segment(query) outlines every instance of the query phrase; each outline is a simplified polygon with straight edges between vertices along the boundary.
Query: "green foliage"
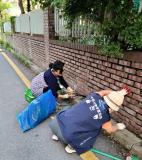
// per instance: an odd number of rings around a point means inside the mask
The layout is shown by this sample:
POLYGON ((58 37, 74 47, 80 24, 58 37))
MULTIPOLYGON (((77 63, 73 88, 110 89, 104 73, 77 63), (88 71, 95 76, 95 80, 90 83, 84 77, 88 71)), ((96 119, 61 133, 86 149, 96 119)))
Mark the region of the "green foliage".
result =
POLYGON ((123 28, 119 35, 119 38, 120 42, 123 42, 123 48, 125 47, 125 49, 131 49, 138 50, 142 50, 142 26, 141 28, 142 24, 142 13, 138 14, 137 14, 133 16, 133 20, 132 17, 127 26, 128 27, 123 28), (124 45, 125 43, 125 46, 124 45))
POLYGON ((30 63, 28 59, 22 54, 19 54, 15 52, 13 52, 13 55, 23 64, 29 68, 30 68, 30 63))
POLYGON ((42 9, 43 9, 51 5, 52 0, 32 0, 32 4, 36 5, 39 4, 42 9))
POLYGON ((102 44, 104 45, 100 46, 99 52, 102 54, 106 55, 110 57, 122 58, 123 57, 122 50, 120 46, 120 44, 113 42, 109 42, 111 43, 102 44))
POLYGON ((16 17, 15 16, 11 16, 10 19, 12 32, 14 33, 15 31, 15 19, 16 17))
MULTIPOLYGON (((103 55, 106 51, 106 55, 122 57, 122 51, 125 50, 133 49, 138 50, 142 50, 142 14, 138 12, 139 5, 140 0, 85 0, 87 1, 79 0, 43 0, 45 1, 39 0, 35 0, 36 2, 41 4, 42 8, 44 8, 48 6, 56 6, 56 7, 61 9, 62 12, 61 12, 67 22, 67 27, 72 29, 72 25, 74 21, 77 17, 81 17, 88 20, 94 24, 99 24, 95 27, 96 29, 96 33, 94 36, 94 44, 93 42, 93 38, 90 39, 86 38, 82 38, 80 42, 83 44, 93 44, 98 45, 102 47, 101 52, 103 55)), ((74 41, 74 37, 70 37, 70 40, 74 41)), ((75 40, 78 41, 78 39, 75 40)))
POLYGON ((0 12, 4 11, 5 10, 10 8, 11 7, 10 3, 6 2, 4 2, 1 0, 0 1, 0 12))
POLYGON ((15 23, 15 19, 16 17, 15 16, 11 16, 10 19, 11 23, 14 24, 15 23))
POLYGON ((3 28, 2 27, 3 23, 7 21, 8 19, 9 21, 9 17, 10 17, 8 13, 5 11, 11 7, 10 3, 6 2, 4 2, 1 0, 0 1, 0 27, 2 31, 3 28))

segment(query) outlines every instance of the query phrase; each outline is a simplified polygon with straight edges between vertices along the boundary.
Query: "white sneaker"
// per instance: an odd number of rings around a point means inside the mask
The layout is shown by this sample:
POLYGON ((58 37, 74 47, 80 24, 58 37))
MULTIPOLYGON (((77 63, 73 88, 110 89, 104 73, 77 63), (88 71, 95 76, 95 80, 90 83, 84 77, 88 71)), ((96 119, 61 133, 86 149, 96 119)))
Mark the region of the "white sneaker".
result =
POLYGON ((57 136, 55 135, 53 135, 52 138, 52 140, 57 141, 59 140, 57 136))
POLYGON ((68 144, 65 148, 65 151, 70 154, 73 153, 77 152, 68 144))

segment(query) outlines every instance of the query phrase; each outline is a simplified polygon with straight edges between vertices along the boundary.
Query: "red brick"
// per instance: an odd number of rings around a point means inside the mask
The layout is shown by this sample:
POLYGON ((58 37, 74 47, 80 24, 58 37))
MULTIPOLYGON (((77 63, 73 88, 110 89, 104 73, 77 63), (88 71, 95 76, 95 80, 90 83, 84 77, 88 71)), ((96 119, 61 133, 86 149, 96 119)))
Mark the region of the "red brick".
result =
POLYGON ((94 63, 91 63, 91 66, 97 68, 98 64, 94 63))
POLYGON ((139 94, 141 94, 141 90, 137 88, 131 87, 130 88, 132 93, 139 94))
POLYGON ((126 66, 130 66, 131 63, 129 61, 119 60, 119 64, 122 65, 126 66))
POLYGON ((124 84, 121 82, 115 81, 115 85, 121 88, 122 88, 124 84))
POLYGON ((94 72, 100 74, 101 74, 101 70, 94 68, 94 72))
POLYGON ((97 78, 104 80, 105 78, 103 75, 97 74, 97 78))
POLYGON ((104 71, 106 70, 106 67, 102 65, 98 64, 98 68, 104 71))
POLYGON ((124 110, 130 114, 134 116, 136 115, 136 112, 135 111, 130 109, 126 107, 124 107, 124 110))
POLYGON ((125 67, 124 66, 124 71, 128 73, 135 74, 136 74, 136 70, 134 69, 129 68, 125 67))
POLYGON ((142 83, 135 82, 134 87, 139 88, 137 89, 142 89, 142 83))
POLYGON ((135 82, 127 79, 124 79, 123 77, 122 81, 123 83, 129 85, 129 86, 133 86, 134 83, 135 82))
POLYGON ((128 79, 139 82, 142 82, 142 78, 135 75, 128 75, 128 79))
POLYGON ((111 74, 111 78, 118 81, 121 81, 121 77, 111 74))
POLYGON ((111 63, 107 62, 103 62, 103 65, 107 67, 111 67, 111 63))
POLYGON ((116 70, 115 69, 107 68, 106 67, 106 71, 113 74, 116 74, 116 70))
POLYGON ((142 115, 141 114, 137 114, 137 118, 142 121, 142 115))
POLYGON ((87 52, 85 52, 85 56, 87 57, 91 57, 92 54, 87 52))
POLYGON ((97 85, 101 91, 102 90, 106 89, 106 88, 103 84, 99 83, 96 83, 96 87, 97 85))
POLYGON ((102 84, 107 87, 109 87, 109 83, 105 81, 101 80, 101 84, 102 84))
POLYGON ((133 62, 131 66, 134 68, 141 69, 142 69, 142 63, 133 62))
POLYGON ((122 71, 116 71, 116 75, 121 76, 119 77, 127 78, 128 77, 128 73, 126 73, 122 71))
MULTIPOLYGON (((137 124, 142 126, 142 121, 138 119, 137 120, 134 116, 132 119, 134 123, 135 122, 137 124)), ((132 121, 131 122, 132 124, 132 121)))
POLYGON ((137 73, 137 75, 142 77, 142 70, 138 70, 137 73))
POLYGON ((118 59, 113 58, 109 58, 108 61, 114 63, 118 63, 118 59))
POLYGON ((142 102, 142 99, 140 95, 134 94, 133 93, 133 98, 138 101, 141 102, 142 102))
POLYGON ((106 77, 110 77, 110 73, 106 72, 107 71, 102 71, 102 75, 104 75, 106 77))
POLYGON ((110 83, 112 84, 116 83, 115 82, 113 79, 109 78, 106 77, 105 80, 110 83))
POLYGON ((113 64, 112 67, 113 68, 117 70, 122 70, 123 68, 123 67, 119 65, 113 64))
POLYGON ((119 87, 116 86, 112 84, 110 84, 110 88, 114 90, 119 90, 119 87))

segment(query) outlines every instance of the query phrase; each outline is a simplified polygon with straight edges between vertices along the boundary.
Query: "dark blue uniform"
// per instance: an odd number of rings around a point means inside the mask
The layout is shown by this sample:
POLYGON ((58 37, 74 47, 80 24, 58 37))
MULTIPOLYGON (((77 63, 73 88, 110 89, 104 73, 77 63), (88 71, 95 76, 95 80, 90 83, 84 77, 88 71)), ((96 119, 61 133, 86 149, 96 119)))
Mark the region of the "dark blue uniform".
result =
POLYGON ((103 99, 100 95, 96 93, 92 93, 86 98, 82 101, 71 108, 64 111, 62 111, 57 114, 57 118, 59 126, 60 126, 61 132, 63 136, 70 145, 76 150, 78 154, 80 154, 91 149, 92 148, 95 141, 101 130, 103 124, 108 121, 110 120, 109 110, 107 105, 103 99))

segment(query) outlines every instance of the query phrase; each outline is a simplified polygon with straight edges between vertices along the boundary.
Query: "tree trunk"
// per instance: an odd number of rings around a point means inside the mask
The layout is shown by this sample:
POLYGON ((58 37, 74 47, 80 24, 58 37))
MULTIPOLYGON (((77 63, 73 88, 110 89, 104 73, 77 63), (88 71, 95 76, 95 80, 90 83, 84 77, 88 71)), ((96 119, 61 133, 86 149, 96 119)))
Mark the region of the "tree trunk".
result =
POLYGON ((30 12, 31 10, 31 5, 30 0, 27 0, 27 12, 30 12))
POLYGON ((24 14, 25 13, 22 0, 18 0, 18 4, 20 8, 21 12, 21 14, 24 14))

